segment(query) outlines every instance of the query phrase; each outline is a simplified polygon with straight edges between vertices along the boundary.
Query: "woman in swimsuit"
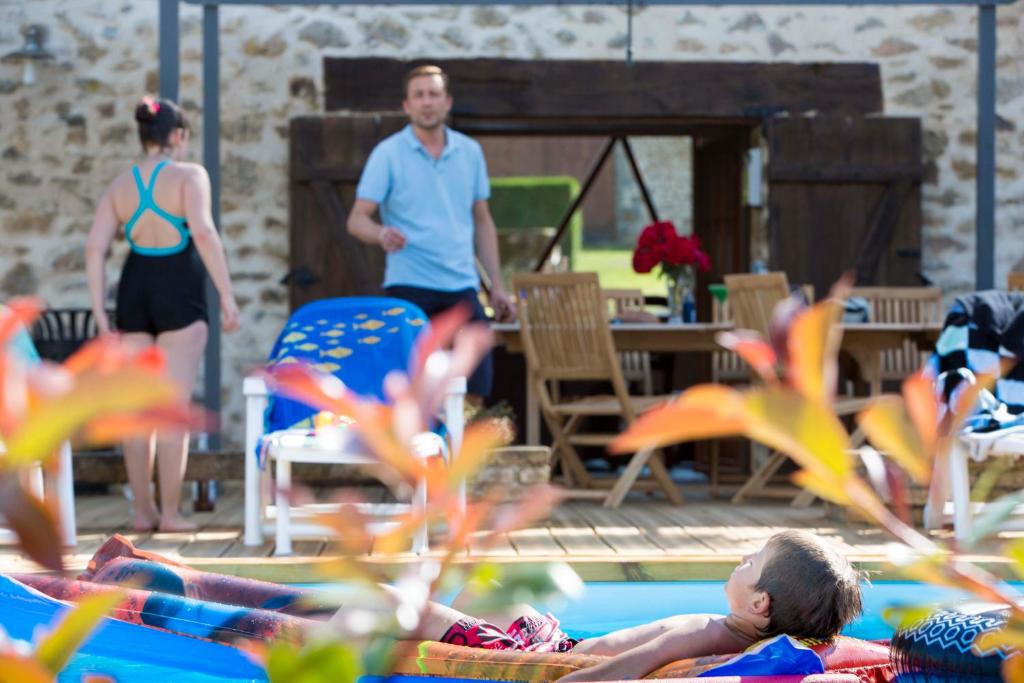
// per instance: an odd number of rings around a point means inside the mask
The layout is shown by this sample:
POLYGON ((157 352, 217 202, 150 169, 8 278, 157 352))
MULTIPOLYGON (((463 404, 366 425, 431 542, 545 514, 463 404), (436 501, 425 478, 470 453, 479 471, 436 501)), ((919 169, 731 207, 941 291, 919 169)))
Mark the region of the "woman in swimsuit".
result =
MULTIPOLYGON (((182 111, 172 100, 144 98, 134 111, 145 159, 117 177, 100 200, 87 241, 86 262, 92 310, 100 335, 112 332, 105 308, 105 260, 120 224, 131 247, 117 288, 116 325, 125 340, 142 346, 156 344, 166 356, 168 372, 181 385, 185 396, 190 396, 207 340, 207 312, 204 275, 208 273, 219 296, 223 329, 228 332, 238 329, 239 319, 222 244, 212 218, 210 180, 203 166, 179 161, 186 153, 189 134, 188 122, 182 111)), ((123 445, 127 472, 134 497, 134 525, 137 530, 181 531, 195 529, 178 511, 188 452, 188 432, 160 432, 147 439, 130 440, 123 445), (150 488, 155 457, 158 463, 162 512, 158 512, 150 488)))

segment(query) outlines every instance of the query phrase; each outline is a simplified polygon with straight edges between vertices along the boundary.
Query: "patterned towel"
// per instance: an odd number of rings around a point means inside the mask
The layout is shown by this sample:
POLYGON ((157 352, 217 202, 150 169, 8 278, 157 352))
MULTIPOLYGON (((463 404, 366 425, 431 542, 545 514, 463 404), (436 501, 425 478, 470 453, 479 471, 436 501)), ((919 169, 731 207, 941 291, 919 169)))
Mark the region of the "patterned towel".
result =
MULTIPOLYGON (((384 401, 383 382, 385 376, 392 370, 406 370, 418 335, 429 327, 427 316, 416 305, 399 299, 383 297, 347 297, 312 302, 294 311, 272 349, 268 361, 270 367, 289 363, 306 362, 320 370, 335 375, 351 390, 360 395, 384 401)), ((265 433, 291 428, 312 428, 312 418, 316 411, 305 404, 272 395, 265 418, 265 433)))
MULTIPOLYGON (((938 390, 947 405, 953 400, 965 381, 973 384, 978 374, 999 374, 1000 359, 1024 359, 1024 293, 988 290, 957 298, 947 315, 935 352, 925 368, 936 380, 938 390)), ((1018 362, 997 380, 994 392, 983 392, 977 411, 967 422, 966 431, 985 432, 1024 424, 1024 363, 1018 362)))

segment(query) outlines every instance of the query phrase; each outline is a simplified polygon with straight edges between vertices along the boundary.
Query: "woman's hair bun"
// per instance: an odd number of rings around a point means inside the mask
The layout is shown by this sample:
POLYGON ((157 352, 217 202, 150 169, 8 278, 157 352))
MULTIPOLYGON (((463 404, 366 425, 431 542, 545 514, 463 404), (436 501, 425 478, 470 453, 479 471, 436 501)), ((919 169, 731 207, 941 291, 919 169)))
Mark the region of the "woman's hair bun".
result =
POLYGON ((137 105, 135 111, 135 120, 141 123, 152 123, 156 121, 157 115, 160 109, 160 103, 152 98, 147 96, 142 98, 137 105))

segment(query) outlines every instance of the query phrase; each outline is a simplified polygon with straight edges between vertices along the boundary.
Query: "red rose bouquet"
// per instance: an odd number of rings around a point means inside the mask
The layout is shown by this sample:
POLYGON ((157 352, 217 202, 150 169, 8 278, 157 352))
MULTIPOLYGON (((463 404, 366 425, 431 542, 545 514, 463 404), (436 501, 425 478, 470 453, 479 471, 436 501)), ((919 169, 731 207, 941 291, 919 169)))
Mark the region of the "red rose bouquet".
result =
POLYGON ((660 265, 660 276, 667 278, 670 319, 681 319, 683 303, 686 295, 694 287, 694 267, 703 272, 710 270, 710 258, 700 247, 700 241, 696 235, 688 236, 678 234, 673 223, 669 221, 658 221, 645 227, 639 235, 632 262, 634 270, 639 273, 647 273, 660 265))
POLYGON ((645 227, 639 236, 636 248, 633 254, 633 269, 639 273, 648 273, 655 267, 661 265, 661 275, 671 280, 678 279, 694 266, 704 273, 710 269, 710 261, 707 253, 701 250, 699 238, 695 235, 689 236, 679 235, 671 221, 659 221, 645 227))

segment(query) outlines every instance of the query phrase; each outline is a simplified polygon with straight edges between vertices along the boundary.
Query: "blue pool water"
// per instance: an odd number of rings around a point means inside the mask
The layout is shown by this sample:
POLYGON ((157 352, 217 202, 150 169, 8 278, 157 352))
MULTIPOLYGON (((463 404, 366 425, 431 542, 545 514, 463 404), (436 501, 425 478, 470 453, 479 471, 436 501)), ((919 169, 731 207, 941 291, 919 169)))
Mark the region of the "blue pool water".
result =
MULTIPOLYGON (((688 581, 684 582, 596 582, 587 584, 584 596, 580 599, 561 604, 537 605, 543 611, 550 611, 560 618, 563 630, 575 637, 593 637, 618 629, 681 613, 724 613, 726 606, 722 581, 688 581)), ((865 611, 861 619, 846 629, 846 634, 865 639, 889 638, 893 632, 882 619, 881 613, 887 606, 953 601, 964 597, 954 591, 908 582, 877 582, 864 587, 865 611)), ((261 679, 220 677, 197 673, 185 663, 178 669, 133 663, 107 657, 78 655, 58 679, 65 683, 80 682, 83 673, 106 673, 115 675, 119 683, 130 683, 173 679, 175 683, 241 682, 261 679)), ((1024 583, 1016 583, 1019 591, 1024 583)))

